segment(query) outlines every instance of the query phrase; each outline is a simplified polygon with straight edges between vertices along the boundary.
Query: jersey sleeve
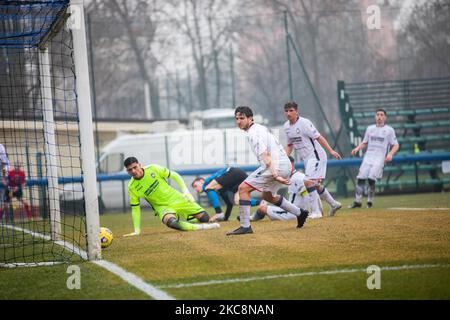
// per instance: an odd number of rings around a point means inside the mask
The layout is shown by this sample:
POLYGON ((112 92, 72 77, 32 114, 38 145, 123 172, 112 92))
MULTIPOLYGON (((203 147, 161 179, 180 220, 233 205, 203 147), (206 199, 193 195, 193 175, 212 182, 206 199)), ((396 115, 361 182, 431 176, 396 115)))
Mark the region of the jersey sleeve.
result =
POLYGON ((285 134, 287 139, 287 145, 291 145, 293 144, 292 139, 288 136, 287 129, 287 125, 285 124, 283 129, 284 129, 285 134))
POLYGON ((138 198, 134 193, 129 190, 128 191, 130 200, 130 204, 132 207, 139 206, 140 206, 139 196, 138 198))
POLYGON ((208 184, 213 180, 227 172, 229 169, 229 167, 222 169, 218 171, 212 175, 205 179, 205 181, 202 187, 202 190, 205 191, 208 184))
POLYGON ((156 165, 151 165, 151 169, 158 175, 163 178, 169 178, 171 174, 171 171, 167 168, 162 166, 156 165))
POLYGON ((211 205, 216 211, 216 213, 222 212, 220 204, 219 196, 215 190, 207 190, 207 194, 209 201, 211 205))
POLYGON ((398 141, 396 137, 395 131, 392 127, 392 129, 389 136, 389 144, 392 146, 398 144, 398 141))
POLYGON ((268 131, 262 131, 262 130, 257 133, 259 134, 254 134, 250 137, 253 147, 253 148, 257 156, 261 155, 263 153, 268 150, 267 143, 268 135, 268 131))
POLYGON ((365 132, 364 137, 362 141, 364 143, 368 143, 369 137, 370 126, 369 128, 368 126, 365 132))
POLYGON ((319 132, 315 127, 311 121, 307 120, 306 121, 304 128, 305 132, 307 136, 313 139, 316 139, 320 137, 320 133, 319 132))

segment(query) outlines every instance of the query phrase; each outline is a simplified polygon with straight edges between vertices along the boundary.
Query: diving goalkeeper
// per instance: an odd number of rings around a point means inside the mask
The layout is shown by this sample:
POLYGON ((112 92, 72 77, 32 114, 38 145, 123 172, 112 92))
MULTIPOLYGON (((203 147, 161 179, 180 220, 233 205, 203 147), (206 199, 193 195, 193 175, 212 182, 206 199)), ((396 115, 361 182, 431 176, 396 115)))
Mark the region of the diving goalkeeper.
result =
POLYGON ((135 236, 141 234, 140 224, 141 212, 139 199, 143 198, 148 201, 155 212, 164 224, 171 228, 182 231, 189 231, 215 229, 221 226, 217 223, 205 223, 209 221, 209 215, 200 205, 195 202, 193 197, 189 192, 183 180, 179 174, 164 167, 153 164, 143 167, 135 157, 128 157, 124 162, 127 171, 131 178, 128 185, 128 191, 130 198, 130 203, 132 210, 132 219, 134 228, 134 232, 123 236, 135 236), (180 192, 172 187, 167 183, 166 178, 172 178, 178 185, 182 191, 180 192), (189 221, 196 218, 201 224, 195 224, 179 220, 180 216, 189 221))

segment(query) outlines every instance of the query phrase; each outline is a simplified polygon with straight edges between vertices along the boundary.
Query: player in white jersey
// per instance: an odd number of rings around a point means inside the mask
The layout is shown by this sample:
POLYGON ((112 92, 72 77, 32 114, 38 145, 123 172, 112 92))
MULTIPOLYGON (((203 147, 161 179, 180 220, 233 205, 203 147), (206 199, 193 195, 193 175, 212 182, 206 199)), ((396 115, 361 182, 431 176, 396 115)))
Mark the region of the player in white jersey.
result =
MULTIPOLYGON (((289 155, 292 167, 292 173, 290 179, 290 184, 288 188, 288 200, 296 206, 300 208, 305 210, 309 210, 308 196, 308 192, 305 186, 305 180, 308 182, 305 177, 305 174, 301 172, 295 170, 295 159, 289 155)), ((267 215, 270 220, 289 220, 296 219, 296 216, 284 210, 279 207, 273 205, 269 205, 264 199, 260 204, 257 211, 251 216, 251 221, 255 221, 263 219, 267 215)), ((315 213, 307 218, 319 218, 322 216, 321 213, 315 213)))
MULTIPOLYGON (((5 184, 6 182, 6 178, 9 171, 9 161, 6 150, 5 150, 4 146, 0 142, 0 161, 2 169, 2 175, 0 175, 0 185, 1 183, 5 184)), ((0 202, 2 202, 4 198, 4 196, 5 188, 0 188, 0 202)), ((1 210, 1 205, 0 207, 0 212, 1 210)))
POLYGON ((284 126, 284 130, 287 137, 287 144, 286 151, 289 156, 295 148, 300 159, 304 161, 306 179, 313 181, 312 183, 305 183, 309 194, 310 205, 316 210, 320 203, 320 199, 324 200, 330 205, 329 216, 333 216, 342 206, 340 202, 336 201, 325 187, 321 185, 326 176, 327 160, 327 155, 324 148, 334 157, 339 160, 341 159, 340 154, 333 150, 325 138, 317 130, 310 120, 299 116, 298 107, 296 102, 291 101, 284 104, 284 113, 287 120, 284 126))
POLYGON ((227 233, 227 235, 237 235, 249 233, 253 233, 250 223, 250 206, 251 192, 255 190, 262 192, 262 196, 263 200, 276 205, 293 214, 297 217, 298 224, 298 228, 302 227, 308 215, 308 211, 299 208, 277 194, 278 189, 283 185, 289 185, 289 178, 291 174, 291 163, 282 146, 266 127, 259 124, 254 123, 252 109, 246 106, 240 106, 235 109, 235 116, 236 122, 239 128, 247 133, 247 139, 252 149, 260 164, 260 167, 246 178, 239 186, 239 207, 240 227, 232 232, 227 233))
POLYGON ((394 129, 386 124, 387 115, 385 109, 379 108, 376 112, 375 116, 376 124, 371 125, 367 128, 362 142, 350 152, 354 157, 362 148, 368 147, 365 154, 357 176, 357 181, 355 201, 348 208, 356 208, 361 207, 362 200, 366 179, 368 182, 368 191, 367 208, 372 208, 375 191, 375 182, 382 177, 383 169, 386 162, 391 162, 393 157, 398 150, 399 146, 394 129))
POLYGON ((2 170, 3 176, 6 176, 8 172, 9 168, 9 160, 5 149, 3 145, 0 142, 0 161, 2 166, 2 170))

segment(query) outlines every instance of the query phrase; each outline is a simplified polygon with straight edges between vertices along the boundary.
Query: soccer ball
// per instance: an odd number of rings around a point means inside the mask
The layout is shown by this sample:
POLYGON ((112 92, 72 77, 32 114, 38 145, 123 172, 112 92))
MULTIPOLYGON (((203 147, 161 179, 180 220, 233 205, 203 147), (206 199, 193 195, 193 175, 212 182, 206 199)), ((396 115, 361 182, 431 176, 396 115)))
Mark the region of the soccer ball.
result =
POLYGON ((113 233, 108 228, 102 227, 100 229, 100 237, 101 247, 102 249, 106 248, 110 246, 113 240, 113 233))

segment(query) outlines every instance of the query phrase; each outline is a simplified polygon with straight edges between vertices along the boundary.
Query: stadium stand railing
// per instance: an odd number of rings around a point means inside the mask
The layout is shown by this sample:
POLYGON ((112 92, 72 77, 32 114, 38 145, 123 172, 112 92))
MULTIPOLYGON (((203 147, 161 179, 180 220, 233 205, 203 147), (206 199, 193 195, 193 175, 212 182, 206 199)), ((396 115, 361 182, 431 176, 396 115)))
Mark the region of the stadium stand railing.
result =
MULTIPOLYGON (((426 153, 446 152, 450 151, 450 77, 442 78, 402 80, 371 82, 349 83, 339 80, 337 84, 339 109, 345 130, 348 134, 352 148, 361 142, 367 126, 376 122, 374 118, 376 109, 380 107, 387 111, 388 118, 387 123, 395 129, 400 146, 399 155, 410 155, 426 153)), ((441 190, 450 184, 449 176, 442 174, 441 163, 431 162, 433 163, 422 162, 413 164, 392 164, 385 167, 383 179, 377 182, 378 191, 386 191, 398 189, 426 189, 441 190)))

